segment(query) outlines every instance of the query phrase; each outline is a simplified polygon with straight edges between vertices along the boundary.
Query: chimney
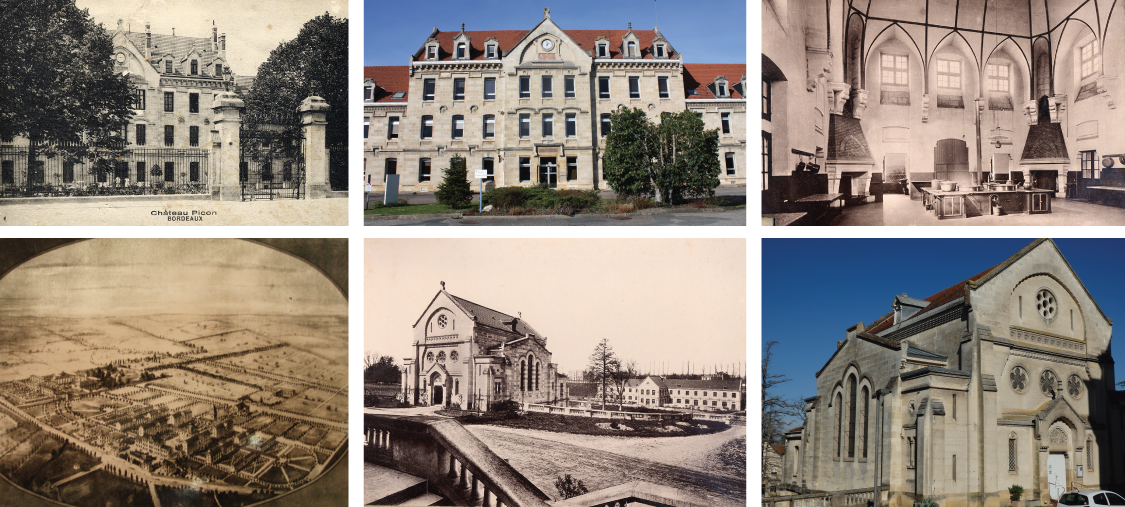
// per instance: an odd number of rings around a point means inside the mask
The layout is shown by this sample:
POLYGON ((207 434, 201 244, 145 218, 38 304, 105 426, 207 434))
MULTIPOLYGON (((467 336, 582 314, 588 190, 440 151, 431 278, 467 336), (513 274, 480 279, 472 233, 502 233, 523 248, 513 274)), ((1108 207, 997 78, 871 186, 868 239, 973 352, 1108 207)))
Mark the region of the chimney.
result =
POLYGON ((151 27, 150 23, 146 23, 145 28, 146 26, 146 46, 145 53, 146 59, 151 59, 151 50, 152 46, 151 33, 151 27))
POLYGON ((225 58, 225 47, 226 37, 225 33, 220 34, 218 39, 219 45, 218 50, 221 57, 225 58))
POLYGON ((217 31, 217 27, 215 26, 213 20, 211 47, 212 51, 217 51, 218 38, 217 31))

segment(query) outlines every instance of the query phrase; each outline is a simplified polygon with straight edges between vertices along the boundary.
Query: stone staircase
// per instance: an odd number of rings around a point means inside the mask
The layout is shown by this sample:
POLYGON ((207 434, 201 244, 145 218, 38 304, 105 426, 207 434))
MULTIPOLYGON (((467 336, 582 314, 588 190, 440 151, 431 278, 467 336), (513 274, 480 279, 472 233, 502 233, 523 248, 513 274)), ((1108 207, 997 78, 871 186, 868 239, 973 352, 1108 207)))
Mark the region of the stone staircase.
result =
POLYGON ((447 499, 430 488, 426 480, 418 477, 368 462, 364 462, 364 505, 400 506, 416 506, 455 505, 447 499))

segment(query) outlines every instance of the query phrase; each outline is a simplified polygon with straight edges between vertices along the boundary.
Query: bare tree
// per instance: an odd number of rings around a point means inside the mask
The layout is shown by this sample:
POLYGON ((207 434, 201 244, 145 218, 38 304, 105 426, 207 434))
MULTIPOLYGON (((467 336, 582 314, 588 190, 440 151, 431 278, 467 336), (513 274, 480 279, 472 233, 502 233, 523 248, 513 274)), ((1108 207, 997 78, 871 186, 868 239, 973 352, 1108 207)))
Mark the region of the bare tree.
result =
MULTIPOLYGON (((623 394, 627 385, 629 380, 639 377, 636 360, 616 360, 612 365, 611 377, 613 384, 617 391, 617 401, 619 406, 619 410, 623 410, 622 406, 624 397, 623 394)), ((603 403, 603 409, 605 408, 603 403)))
POLYGON ((770 473, 768 459, 768 450, 770 446, 784 443, 785 426, 793 419, 804 418, 804 406, 801 402, 777 393, 775 387, 791 380, 786 375, 771 372, 770 367, 772 356, 772 348, 779 343, 777 341, 766 342, 762 357, 762 480, 764 485, 773 481, 770 473))

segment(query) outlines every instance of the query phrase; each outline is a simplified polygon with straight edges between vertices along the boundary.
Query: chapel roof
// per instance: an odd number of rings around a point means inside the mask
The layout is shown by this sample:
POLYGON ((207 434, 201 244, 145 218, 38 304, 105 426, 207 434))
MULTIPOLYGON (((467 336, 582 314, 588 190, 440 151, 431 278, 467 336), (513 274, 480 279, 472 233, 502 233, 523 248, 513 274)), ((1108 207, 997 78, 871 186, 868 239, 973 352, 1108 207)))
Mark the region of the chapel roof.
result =
POLYGON ((721 75, 726 78, 728 85, 728 98, 739 99, 745 98, 740 81, 746 73, 746 64, 690 64, 684 63, 683 68, 683 79, 686 99, 692 100, 715 99, 717 91, 714 84, 715 78, 721 75), (689 90, 696 90, 696 95, 690 95, 689 90))
POLYGON ((774 445, 770 447, 772 447, 776 453, 780 455, 784 455, 786 451, 786 447, 783 445, 774 445))
POLYGON ((542 338, 540 334, 536 331, 522 318, 514 317, 453 295, 447 292, 445 293, 467 313, 476 320, 477 324, 500 330, 526 335, 530 334, 542 338), (514 332, 511 323, 515 320, 515 327, 514 332))
MULTIPOLYGON (((979 280, 994 269, 1005 263, 1001 263, 960 282, 924 299, 929 304, 902 322, 909 322, 913 320, 919 320, 921 316, 932 310, 940 307, 959 298, 964 296, 964 287, 967 282, 979 280)), ((894 323, 893 318, 893 314, 888 314, 878 319, 876 324, 866 330, 868 332, 872 334, 877 334, 891 327, 894 323)))
POLYGON ((409 89, 409 66, 365 66, 364 71, 364 79, 372 79, 376 86, 373 97, 373 102, 407 102, 409 89), (392 98, 396 92, 404 92, 402 98, 392 98))

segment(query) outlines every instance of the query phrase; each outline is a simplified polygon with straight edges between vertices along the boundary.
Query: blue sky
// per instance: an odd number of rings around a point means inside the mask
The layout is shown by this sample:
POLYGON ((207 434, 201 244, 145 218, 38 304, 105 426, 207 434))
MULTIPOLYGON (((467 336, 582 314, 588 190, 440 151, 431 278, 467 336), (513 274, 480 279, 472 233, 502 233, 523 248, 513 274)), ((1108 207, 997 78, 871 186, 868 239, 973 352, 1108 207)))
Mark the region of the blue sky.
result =
MULTIPOLYGON (((771 369, 792 379, 780 387, 782 394, 803 398, 816 395, 815 373, 829 360, 838 340, 843 340, 848 327, 862 321, 867 325, 890 310, 893 297, 904 292, 912 297, 922 299, 998 264, 1030 243, 1033 239, 864 239, 860 240, 764 239, 762 247, 762 346, 769 341, 778 341, 771 369)), ((1120 326, 1125 324, 1125 271, 1119 266, 1125 239, 1057 239, 1060 250, 1106 315, 1120 326)), ((1116 381, 1125 380, 1125 345, 1117 344, 1113 349, 1116 381)))
POLYGON ((629 0, 622 2, 609 2, 598 0, 574 0, 566 2, 529 2, 506 0, 482 0, 474 2, 430 2, 419 4, 368 0, 365 5, 364 65, 369 66, 407 65, 409 56, 422 45, 435 26, 442 31, 459 31, 463 22, 468 30, 530 30, 543 19, 543 7, 550 7, 552 20, 562 29, 625 29, 630 21, 635 29, 651 30, 655 25, 676 50, 684 54, 686 63, 746 63, 746 2, 722 2, 705 6, 694 2, 662 0, 629 0))

